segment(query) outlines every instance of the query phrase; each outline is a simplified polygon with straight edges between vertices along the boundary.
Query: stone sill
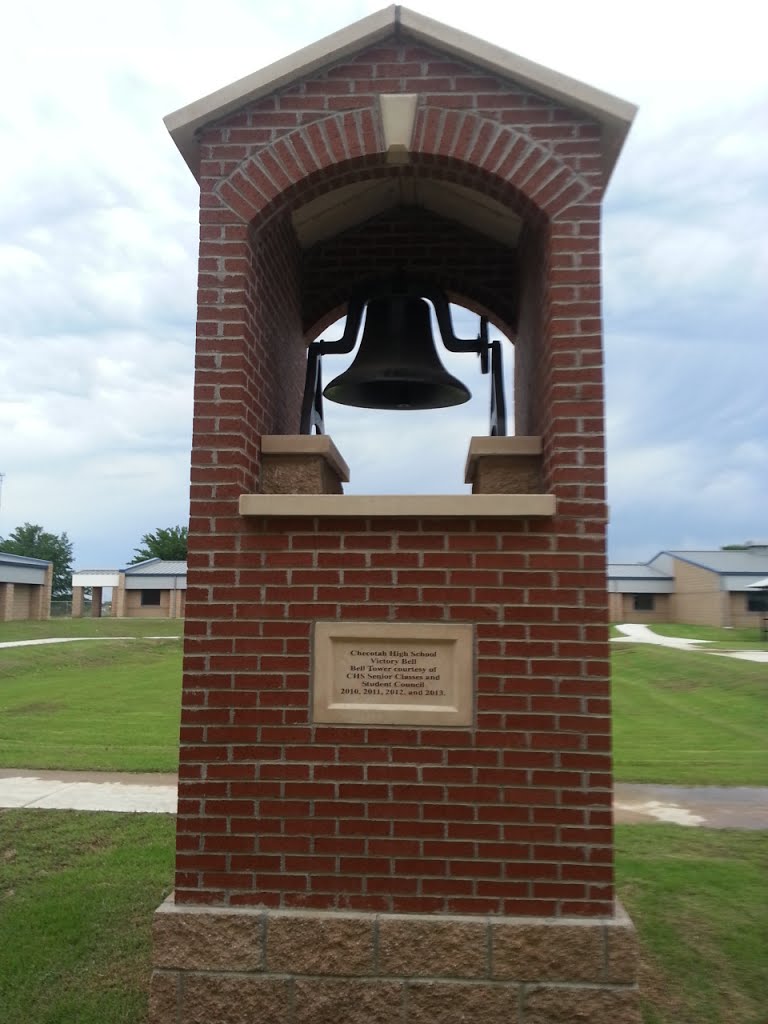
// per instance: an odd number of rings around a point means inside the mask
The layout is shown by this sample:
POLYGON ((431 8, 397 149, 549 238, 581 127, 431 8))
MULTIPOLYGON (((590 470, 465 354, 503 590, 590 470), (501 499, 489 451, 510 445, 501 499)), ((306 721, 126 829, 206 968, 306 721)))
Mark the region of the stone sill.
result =
POLYGON ((239 500, 239 511, 242 516, 271 517, 391 517, 424 517, 447 518, 487 517, 549 517, 555 514, 555 496, 551 494, 481 494, 459 495, 380 495, 294 494, 242 494, 239 500))

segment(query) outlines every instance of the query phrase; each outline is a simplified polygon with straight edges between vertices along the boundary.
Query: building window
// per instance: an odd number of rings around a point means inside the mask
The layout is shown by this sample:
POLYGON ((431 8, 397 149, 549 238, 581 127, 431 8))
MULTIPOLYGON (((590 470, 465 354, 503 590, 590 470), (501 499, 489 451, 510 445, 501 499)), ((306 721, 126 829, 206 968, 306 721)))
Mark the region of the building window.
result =
POLYGON ((747 612, 758 613, 768 611, 768 595, 760 594, 748 594, 746 597, 746 608, 747 612))
POLYGON ((636 611, 653 611, 655 606, 655 595, 651 594, 635 594, 633 597, 633 609, 636 611))
POLYGON ((160 606, 161 602, 161 590, 141 590, 141 607, 150 606, 160 606))

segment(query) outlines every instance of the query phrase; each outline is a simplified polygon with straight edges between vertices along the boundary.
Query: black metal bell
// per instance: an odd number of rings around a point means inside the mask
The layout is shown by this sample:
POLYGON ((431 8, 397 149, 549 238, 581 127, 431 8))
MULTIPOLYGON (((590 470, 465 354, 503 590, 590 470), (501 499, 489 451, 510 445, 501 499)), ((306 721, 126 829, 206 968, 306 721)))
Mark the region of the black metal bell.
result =
POLYGON ((439 359, 432 336, 429 304, 422 298, 396 294, 369 301, 360 347, 351 366, 326 386, 322 394, 331 401, 351 406, 373 409, 421 410, 448 407, 469 401, 471 394, 464 384, 445 369, 439 359))

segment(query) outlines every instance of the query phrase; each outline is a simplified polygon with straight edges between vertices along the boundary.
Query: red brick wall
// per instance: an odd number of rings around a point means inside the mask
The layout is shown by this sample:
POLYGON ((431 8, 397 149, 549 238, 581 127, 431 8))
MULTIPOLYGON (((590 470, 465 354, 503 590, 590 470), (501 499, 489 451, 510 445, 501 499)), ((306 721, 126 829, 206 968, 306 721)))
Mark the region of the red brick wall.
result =
POLYGON ((183 901, 379 910, 555 914, 607 911, 610 894, 610 779, 606 757, 609 727, 599 592, 585 595, 573 582, 583 558, 578 543, 553 540, 551 525, 491 520, 469 523, 406 520, 252 523, 239 541, 239 585, 233 597, 227 572, 210 591, 207 673, 187 679, 184 737, 178 892, 183 901), (474 729, 383 728, 311 726, 309 718, 310 629, 313 619, 472 622, 476 624, 477 721, 474 729))
MULTIPOLYGON (((366 51, 355 60, 269 98, 208 130, 202 141, 200 297, 179 808, 177 898, 179 902, 415 911, 593 915, 611 910, 610 764, 605 575, 598 226, 601 179, 598 127, 583 117, 421 47, 395 44, 366 51), (325 248, 339 256, 339 283, 327 269, 328 298, 320 299, 321 250, 301 258, 289 221, 291 206, 352 180, 395 173, 382 157, 375 94, 403 90, 421 93, 411 173, 429 174, 476 188, 507 203, 526 219, 519 276, 516 255, 507 253, 480 297, 477 267, 469 264, 457 284, 519 332, 518 431, 544 435, 546 478, 559 503, 552 521, 250 521, 237 515, 237 496, 259 487, 259 435, 296 431, 303 374, 302 329, 333 313, 339 292, 379 263, 375 253, 359 268, 351 257, 361 231, 325 248), (309 636, 314 619, 475 622, 477 719, 475 729, 313 727, 309 717, 309 636)), ((445 288, 457 287, 456 269, 436 261, 429 273, 445 288)), ((398 244, 412 255, 421 243, 417 228, 398 244)), ((493 244, 477 262, 487 269, 493 244)))

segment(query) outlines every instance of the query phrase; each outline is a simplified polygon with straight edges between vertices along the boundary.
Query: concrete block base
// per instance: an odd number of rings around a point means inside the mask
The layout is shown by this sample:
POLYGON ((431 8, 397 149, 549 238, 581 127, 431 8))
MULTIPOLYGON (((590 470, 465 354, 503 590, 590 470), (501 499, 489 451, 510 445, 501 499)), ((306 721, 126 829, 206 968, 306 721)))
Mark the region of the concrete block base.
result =
POLYGON ((149 1024, 438 1024, 640 1024, 636 979, 638 952, 633 924, 620 906, 611 918, 580 919, 504 918, 461 916, 422 916, 175 906, 172 896, 157 911, 154 922, 154 965, 150 1001, 149 1024))
POLYGON ((267 494, 342 494, 343 483, 349 481, 349 468, 328 435, 265 435, 261 437, 262 459, 262 493, 267 494))
POLYGON ((543 491, 542 470, 542 442, 539 436, 472 437, 465 469, 465 482, 471 484, 473 494, 537 494, 543 491))

